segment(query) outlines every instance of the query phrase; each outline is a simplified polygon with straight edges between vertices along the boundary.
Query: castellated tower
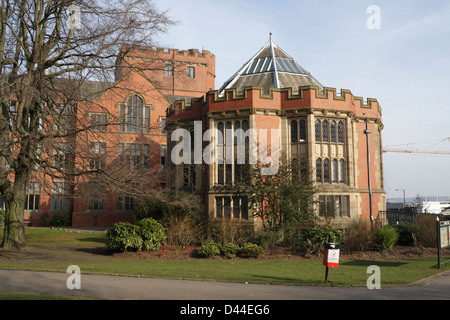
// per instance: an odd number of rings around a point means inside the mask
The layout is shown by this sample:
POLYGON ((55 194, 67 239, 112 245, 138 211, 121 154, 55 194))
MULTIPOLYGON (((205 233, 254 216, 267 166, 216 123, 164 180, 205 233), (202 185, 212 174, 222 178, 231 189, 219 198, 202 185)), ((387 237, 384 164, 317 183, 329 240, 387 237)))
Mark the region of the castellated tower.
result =
MULTIPOLYGON (((218 90, 210 91, 198 99, 177 101, 168 110, 167 117, 168 131, 168 155, 177 143, 170 140, 171 132, 180 127, 192 132, 200 124, 201 132, 211 129, 222 131, 226 129, 253 129, 259 133, 262 129, 277 130, 281 161, 303 160, 308 165, 305 172, 314 183, 317 190, 315 212, 320 218, 334 216, 333 222, 339 226, 346 226, 354 219, 361 219, 369 223, 382 219, 381 212, 385 210, 385 195, 383 183, 383 175, 381 135, 383 127, 380 105, 376 99, 365 99, 353 95, 350 91, 325 87, 303 67, 277 45, 269 38, 268 42, 249 60, 218 90)), ((216 191, 216 186, 233 184, 239 171, 236 161, 226 162, 176 164, 168 157, 169 174, 167 182, 171 188, 193 191, 199 195, 210 218, 229 217, 253 221, 253 217, 247 205, 247 199, 216 191)), ((233 140, 228 141, 225 137, 222 141, 213 140, 199 144, 204 152, 206 147, 224 148, 224 155, 228 144, 233 145, 233 140)))

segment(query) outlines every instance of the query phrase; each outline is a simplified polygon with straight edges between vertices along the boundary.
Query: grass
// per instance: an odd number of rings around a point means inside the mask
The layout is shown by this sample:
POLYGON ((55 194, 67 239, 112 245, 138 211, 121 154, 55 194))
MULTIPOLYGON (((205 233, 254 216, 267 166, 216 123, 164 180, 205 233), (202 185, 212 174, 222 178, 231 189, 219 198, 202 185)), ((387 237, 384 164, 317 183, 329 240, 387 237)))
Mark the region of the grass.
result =
POLYGON ((19 292, 0 292, 0 300, 86 300, 82 298, 64 297, 59 297, 50 295, 40 294, 21 293, 19 292))
MULTIPOLYGON (((257 283, 304 285, 324 285, 325 268, 320 260, 242 259, 201 259, 179 260, 131 259, 112 257, 106 250, 104 233, 69 232, 62 230, 31 228, 26 230, 27 247, 19 252, 9 250, 4 252, 0 251, 0 269, 40 270, 47 270, 65 272, 69 265, 78 265, 83 273, 116 274, 166 278, 208 280, 257 283)), ((328 278, 329 282, 337 286, 365 286, 368 276, 367 267, 371 265, 378 265, 381 270, 381 280, 383 286, 397 285, 406 285, 442 272, 449 268, 437 269, 437 257, 422 257, 412 259, 381 261, 362 260, 346 261, 340 261, 339 268, 330 268, 328 278)))

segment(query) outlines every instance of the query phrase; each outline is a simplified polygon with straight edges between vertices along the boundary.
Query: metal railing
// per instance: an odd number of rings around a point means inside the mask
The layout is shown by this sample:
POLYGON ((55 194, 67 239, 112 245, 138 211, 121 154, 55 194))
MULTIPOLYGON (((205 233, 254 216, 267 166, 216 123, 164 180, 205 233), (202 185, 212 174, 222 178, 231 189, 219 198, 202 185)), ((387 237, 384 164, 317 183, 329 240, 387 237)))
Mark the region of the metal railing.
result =
MULTIPOLYGON (((399 223, 414 223, 416 219, 418 216, 426 214, 427 215, 431 215, 431 214, 423 213, 412 212, 400 211, 380 211, 380 214, 385 217, 386 220, 388 225, 396 225, 399 223)), ((449 221, 450 219, 450 215, 436 214, 432 214, 434 216, 439 218, 440 221, 449 221)))

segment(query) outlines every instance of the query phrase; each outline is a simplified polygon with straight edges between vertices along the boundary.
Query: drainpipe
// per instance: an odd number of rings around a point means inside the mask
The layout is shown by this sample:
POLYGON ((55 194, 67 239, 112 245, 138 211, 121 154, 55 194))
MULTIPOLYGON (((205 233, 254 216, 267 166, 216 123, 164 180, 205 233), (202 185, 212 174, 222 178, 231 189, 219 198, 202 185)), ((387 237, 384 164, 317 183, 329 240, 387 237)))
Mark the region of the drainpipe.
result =
POLYGON ((368 121, 366 121, 366 129, 364 132, 366 135, 367 155, 367 161, 368 181, 369 200, 370 212, 370 219, 371 227, 373 227, 373 222, 374 222, 373 218, 372 207, 372 197, 371 178, 370 158, 369 133, 370 135, 371 131, 368 126, 368 121))

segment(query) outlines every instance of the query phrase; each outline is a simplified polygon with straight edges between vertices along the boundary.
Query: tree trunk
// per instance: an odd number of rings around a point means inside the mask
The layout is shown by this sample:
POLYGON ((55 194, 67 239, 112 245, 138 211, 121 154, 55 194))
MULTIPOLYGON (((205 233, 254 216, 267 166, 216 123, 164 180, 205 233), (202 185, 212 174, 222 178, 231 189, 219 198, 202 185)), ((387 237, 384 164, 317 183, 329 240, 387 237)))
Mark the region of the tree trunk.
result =
POLYGON ((14 184, 10 194, 4 198, 6 213, 5 211, 4 232, 3 239, 1 247, 4 249, 14 248, 18 249, 22 248, 25 244, 24 212, 24 208, 26 195, 26 186, 28 179, 27 171, 16 174, 14 184))
POLYGON ((25 244, 24 216, 24 212, 23 207, 18 202, 14 201, 5 201, 6 211, 5 215, 3 240, 1 245, 2 249, 16 248, 18 249, 22 248, 25 244))

